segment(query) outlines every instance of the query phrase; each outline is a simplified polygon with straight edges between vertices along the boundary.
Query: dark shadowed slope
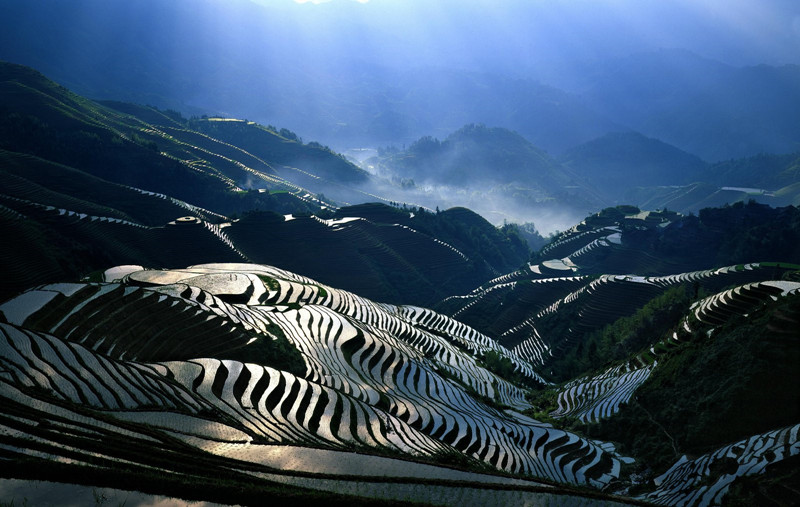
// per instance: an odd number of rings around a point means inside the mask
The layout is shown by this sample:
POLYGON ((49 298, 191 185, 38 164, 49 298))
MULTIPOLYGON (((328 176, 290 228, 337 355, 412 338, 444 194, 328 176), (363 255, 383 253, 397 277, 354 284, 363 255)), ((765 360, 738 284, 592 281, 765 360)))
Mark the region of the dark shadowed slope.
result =
POLYGON ((635 132, 611 133, 569 150, 558 159, 562 164, 601 190, 612 200, 619 200, 631 187, 648 187, 670 185, 679 185, 708 179, 704 171, 708 166, 701 159, 658 140, 649 138, 635 132))

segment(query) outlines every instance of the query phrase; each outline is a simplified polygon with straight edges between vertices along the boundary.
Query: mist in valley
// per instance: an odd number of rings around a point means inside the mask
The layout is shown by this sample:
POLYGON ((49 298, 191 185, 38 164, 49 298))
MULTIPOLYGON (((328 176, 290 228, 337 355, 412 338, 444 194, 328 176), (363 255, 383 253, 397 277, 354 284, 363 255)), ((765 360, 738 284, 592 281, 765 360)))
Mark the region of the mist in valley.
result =
POLYGON ((561 204, 552 199, 537 199, 531 196, 531 190, 514 184, 502 185, 485 181, 481 182, 462 181, 460 185, 450 185, 428 180, 415 181, 406 177, 401 173, 394 173, 384 170, 378 173, 369 158, 359 165, 373 176, 361 190, 380 197, 383 202, 387 201, 396 206, 416 207, 421 206, 429 211, 442 210, 454 207, 466 207, 478 213, 496 226, 500 226, 505 223, 534 224, 537 231, 544 236, 567 229, 591 213, 591 209, 580 210, 567 204, 561 204))

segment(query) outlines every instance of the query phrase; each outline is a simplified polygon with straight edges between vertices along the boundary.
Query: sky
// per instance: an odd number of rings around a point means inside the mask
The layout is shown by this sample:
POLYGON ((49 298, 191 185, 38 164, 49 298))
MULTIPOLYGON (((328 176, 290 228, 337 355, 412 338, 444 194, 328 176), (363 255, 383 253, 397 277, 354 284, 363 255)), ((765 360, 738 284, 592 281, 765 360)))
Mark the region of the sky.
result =
MULTIPOLYGON (((583 94, 591 77, 613 69, 616 61, 638 53, 677 49, 731 66, 800 64, 800 0, 328 0, 136 0, 40 0, 36 2, 0 1, 0 58, 32 66, 73 89, 95 98, 113 98, 169 106, 186 110, 206 108, 263 121, 287 121, 289 129, 309 124, 302 115, 338 115, 337 108, 353 106, 353 99, 376 102, 356 105, 363 110, 419 92, 412 82, 402 92, 390 86, 384 95, 373 92, 367 100, 364 92, 432 72, 465 71, 534 81, 574 93, 583 94), (309 105, 305 114, 291 108, 298 103, 309 105), (338 103, 344 89, 356 95, 338 103)), ((447 80, 436 78, 446 88, 447 80)))
MULTIPOLYGON (((174 27, 175 37, 158 41, 157 51, 178 54, 184 45, 195 44, 221 57, 230 51, 268 60, 286 57, 312 64, 337 64, 343 60, 369 63, 397 69, 432 66, 465 69, 536 78, 561 86, 572 75, 590 70, 587 66, 640 52, 680 48, 705 58, 736 66, 800 64, 800 0, 326 0, 140 0, 133 2, 118 0, 40 0, 36 2, 0 1, 0 10, 57 11, 69 6, 70 13, 59 14, 69 25, 68 40, 52 40, 56 52, 72 48, 73 53, 93 53, 110 46, 103 39, 132 37, 130 47, 147 45, 148 34, 129 29, 130 24, 144 21, 143 26, 174 27)), ((41 38, 37 45, 55 37, 43 23, 35 22, 31 27, 41 38)), ((9 46, 13 44, 20 23, 14 21, 7 29, 9 46)), ((0 57, 14 53, 0 46, 0 57)))
MULTIPOLYGON (((800 2, 793 0, 436 0, 372 0, 368 2, 352 0, 277 0, 284 7, 295 11, 298 16, 307 16, 306 25, 316 32, 335 33, 357 27, 362 31, 381 34, 387 39, 401 41, 410 49, 428 46, 432 55, 447 56, 447 44, 470 49, 471 63, 465 54, 458 57, 460 65, 485 64, 492 60, 523 67, 553 61, 559 55, 575 58, 592 59, 600 55, 624 55, 634 51, 664 48, 684 48, 704 57, 735 65, 800 63, 800 2), (305 4, 298 10, 298 1, 305 4)), ((383 41, 374 49, 393 49, 383 41)), ((262 3, 276 6, 276 0, 258 0, 262 3)))

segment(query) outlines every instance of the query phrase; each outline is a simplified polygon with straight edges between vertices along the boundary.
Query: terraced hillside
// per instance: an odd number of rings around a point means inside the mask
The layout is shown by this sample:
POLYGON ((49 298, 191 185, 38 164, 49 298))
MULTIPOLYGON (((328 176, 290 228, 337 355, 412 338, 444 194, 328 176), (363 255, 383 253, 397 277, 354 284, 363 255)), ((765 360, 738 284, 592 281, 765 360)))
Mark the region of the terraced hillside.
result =
MULTIPOLYGON (((780 280, 784 273, 796 269, 796 265, 776 262, 751 263, 758 259, 797 262, 800 258, 800 212, 792 207, 774 210, 759 204, 752 203, 714 210, 704 210, 700 217, 685 217, 669 212, 642 212, 633 206, 606 209, 561 235, 534 255, 528 266, 496 278, 466 294, 446 298, 437 305, 438 310, 480 330, 539 366, 544 367, 569 355, 584 342, 585 336, 634 312, 670 288, 683 287, 696 298, 700 291, 717 291, 725 287, 764 280, 780 280), (788 225, 778 233, 768 233, 774 220, 788 225)), ((575 372, 556 367, 563 380, 575 372)))
POLYGON ((767 303, 787 296, 794 297, 800 294, 800 282, 788 281, 766 281, 741 285, 695 302, 681 324, 672 333, 622 364, 615 365, 597 375, 578 378, 564 385, 558 392, 558 409, 550 415, 559 418, 575 418, 583 422, 595 422, 611 416, 617 412, 622 404, 628 403, 637 387, 648 379, 659 360, 683 342, 693 339, 693 335, 702 332, 711 334, 720 326, 758 310, 767 303))
MULTIPOLYGON (((622 448, 639 460, 627 492, 639 491, 641 499, 665 505, 715 505, 724 501, 729 490, 740 496, 745 483, 749 496, 773 479, 789 498, 798 498, 792 491, 796 473, 774 479, 765 471, 789 468, 800 452, 796 424, 800 419, 797 366, 800 327, 796 318, 800 294, 800 260, 794 240, 797 231, 794 208, 774 210, 753 203, 703 212, 699 218, 662 213, 643 213, 633 207, 605 210, 560 237, 532 257, 537 262, 498 278, 464 295, 448 297, 437 305, 442 312, 492 337, 532 365, 550 383, 535 387, 529 395, 533 407, 527 414, 599 439, 622 442, 622 448), (700 244, 697 231, 707 233, 699 254, 734 245, 736 252, 719 252, 713 261, 682 252, 679 256, 662 255, 680 245, 700 244), (782 262, 755 262, 702 269, 719 259, 739 260, 744 256, 769 252, 782 262), (628 270, 606 275, 600 270, 626 265, 632 270, 644 267, 644 274, 628 270), (695 266, 695 270, 669 273, 670 262, 675 267, 695 266), (769 235, 770 220, 780 223, 779 234, 769 235)), ((770 501, 784 494, 772 491, 765 498, 770 501)))
MULTIPOLYGON (((287 192, 292 195, 294 207, 304 208, 302 202, 309 202, 314 210, 320 206, 309 191, 279 176, 274 167, 284 161, 280 151, 274 151, 273 158, 255 155, 241 147, 190 129, 187 121, 176 114, 147 107, 110 102, 102 105, 74 94, 27 67, 0 62, 0 148, 17 153, 31 155, 75 169, 106 180, 173 196, 227 214, 266 206, 278 210, 277 203, 270 202, 269 195, 241 194, 241 190, 253 188, 287 192)), ((277 142, 297 157, 310 158, 313 169, 298 162, 299 169, 314 175, 315 168, 335 167, 324 173, 334 180, 351 181, 365 178, 364 172, 327 150, 304 144, 292 133, 285 131, 286 138, 278 132, 267 131, 277 142)), ((251 123, 243 122, 251 129, 268 131, 251 123)))
POLYGON ((523 387, 506 380, 485 367, 483 358, 494 355, 510 363, 526 383, 545 383, 529 363, 482 334, 444 316, 421 308, 380 304, 274 267, 250 264, 204 264, 178 270, 150 270, 137 266, 122 266, 104 271, 102 282, 48 284, 26 292, 0 306, 0 365, 0 393, 4 407, 0 437, 4 460, 11 463, 43 463, 52 469, 90 467, 109 474, 123 464, 145 477, 159 467, 188 481, 203 466, 226 468, 222 489, 248 476, 273 487, 280 483, 323 490, 353 474, 347 463, 378 455, 374 475, 361 469, 366 484, 335 487, 361 496, 390 498, 404 490, 407 498, 438 501, 414 490, 413 483, 448 488, 498 489, 526 498, 547 498, 548 494, 588 495, 568 485, 602 488, 619 476, 623 461, 610 444, 590 440, 521 415, 529 407, 523 387), (341 456, 301 471, 278 466, 279 461, 294 456, 341 456), (384 473, 396 485, 385 491, 374 482, 384 473), (439 465, 456 463, 480 473, 462 473, 439 465), (489 474, 491 470, 516 474, 517 480, 489 474), (92 436, 101 436, 105 446, 87 445, 92 436), (396 468, 396 458, 415 460, 396 468), (48 431, 30 421, 48 421, 48 431))
POLYGON ((436 215, 420 210, 410 212, 379 204, 365 204, 341 209, 329 220, 315 216, 283 216, 267 213, 250 213, 225 228, 225 232, 249 259, 300 272, 331 285, 343 288, 376 300, 390 302, 408 302, 428 306, 451 293, 468 288, 490 278, 501 269, 524 257, 525 246, 512 243, 496 228, 474 213, 464 210, 469 215, 480 221, 479 226, 465 225, 455 208, 436 215), (480 248, 488 243, 487 236, 503 246, 492 250, 503 253, 498 257, 480 248), (481 231, 470 236, 461 231, 481 231))
MULTIPOLYGON (((130 187, 100 181, 94 186, 120 196, 120 202, 130 202, 130 212, 103 205, 101 199, 78 199, 66 194, 56 194, 25 184, 7 189, 9 194, 0 194, 0 231, 16 241, 0 244, 0 258, 5 279, 0 290, 2 296, 9 297, 34 284, 72 279, 114 263, 146 263, 157 266, 172 266, 213 261, 236 262, 249 261, 266 262, 307 273, 322 280, 379 300, 429 305, 453 291, 464 290, 489 278, 493 272, 488 264, 475 261, 481 258, 480 251, 471 251, 472 259, 451 245, 406 225, 395 223, 375 223, 360 217, 325 219, 312 215, 280 215, 268 212, 253 212, 234 220, 168 197, 130 187), (159 219, 166 220, 158 225, 147 225, 159 219), (143 215, 135 212, 136 206, 145 211, 143 215)), ((9 177, 5 182, 10 186, 15 180, 9 177)))
MULTIPOLYGON (((800 281, 754 282, 704 298, 693 306, 672 335, 618 366, 557 386, 544 380, 536 363, 458 321, 424 308, 378 303, 265 264, 200 264, 179 270, 154 270, 132 265, 107 269, 99 282, 50 284, 31 289, 0 306, 0 395, 7 410, 0 417, 2 456, 24 477, 30 468, 77 477, 87 466, 104 478, 102 485, 119 485, 119 471, 136 476, 146 491, 180 494, 188 484, 215 476, 216 484, 195 494, 251 494, 242 481, 252 481, 278 495, 309 500, 294 486, 376 499, 408 499, 452 505, 456 490, 464 502, 606 502, 615 500, 574 486, 617 491, 620 484, 629 484, 632 459, 618 455, 613 444, 559 428, 562 420, 611 421, 672 352, 699 340, 724 320, 755 312, 775 299, 800 297, 800 281), (537 392, 556 392, 558 408, 548 415, 556 426, 531 418, 538 408, 537 392), (170 481, 155 479, 155 469, 171 471, 170 481)), ((739 477, 752 477, 800 452, 796 426, 758 434, 705 456, 678 460, 641 499, 665 505, 718 503, 739 477), (735 457, 739 468, 719 476, 717 461, 735 457)), ((794 332, 790 322, 781 325, 790 338, 794 332)))
MULTIPOLYGON (((659 394, 677 363, 717 353, 698 354, 692 350, 716 350, 731 333, 731 323, 771 312, 769 323, 756 324, 787 352, 770 367, 777 372, 790 367, 797 336, 798 265, 766 262, 666 274, 593 274, 604 259, 641 246, 626 244, 628 234, 670 229, 681 217, 616 210, 628 217, 620 222, 611 211, 597 216, 592 227, 570 232, 537 255, 566 254, 499 277, 467 295, 443 300, 452 317, 420 307, 379 303, 281 268, 243 262, 275 245, 292 245, 314 239, 334 246, 326 259, 343 267, 339 275, 367 288, 375 283, 358 264, 359 258, 395 272, 419 249, 410 241, 427 241, 429 271, 416 268, 422 281, 469 265, 469 258, 455 247, 393 221, 399 211, 375 206, 352 210, 368 217, 324 218, 259 213, 217 226, 199 217, 201 209, 163 229, 145 226, 121 214, 104 219, 7 198, 18 210, 96 227, 123 227, 184 245, 205 238, 231 256, 231 261, 168 270, 148 269, 133 262, 97 273, 88 281, 40 285, 0 305, 3 396, 14 409, 2 418, 4 454, 11 462, 78 474, 77 465, 101 469, 108 485, 118 485, 121 462, 155 492, 172 492, 209 476, 208 470, 176 471, 175 464, 187 459, 229 471, 210 492, 240 491, 245 477, 257 477, 278 495, 306 495, 290 486, 352 494, 362 498, 409 499, 452 505, 456 489, 464 502, 536 501, 617 501, 605 495, 611 491, 666 505, 718 503, 747 480, 757 480, 799 453, 795 413, 780 406, 760 406, 758 419, 739 416, 742 423, 711 431, 704 407, 698 411, 703 436, 678 437, 674 456, 657 431, 619 433, 625 427, 671 427, 676 420, 642 421, 643 414, 660 414, 660 407, 637 408, 659 394), (153 478, 153 467, 178 473, 165 483, 153 478), (97 433, 113 445, 106 450, 86 443, 97 433), (46 431, 24 421, 41 421, 73 431, 46 431), (371 455, 375 471, 358 466, 371 455)), ((797 403, 797 393, 763 382, 762 362, 753 363, 731 390, 702 395, 736 401, 757 386, 782 403, 797 403)), ((285 255, 284 261, 310 264, 297 249, 277 249, 270 255, 285 255)), ((691 406, 694 393, 686 391, 683 403, 691 406)))

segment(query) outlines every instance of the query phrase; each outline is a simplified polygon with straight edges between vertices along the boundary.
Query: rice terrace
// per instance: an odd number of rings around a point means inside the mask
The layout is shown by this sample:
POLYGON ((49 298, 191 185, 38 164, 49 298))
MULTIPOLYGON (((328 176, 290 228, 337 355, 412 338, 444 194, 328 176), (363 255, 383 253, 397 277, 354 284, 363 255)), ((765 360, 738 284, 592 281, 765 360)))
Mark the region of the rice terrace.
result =
POLYGON ((776 0, 619 1, 293 0, 44 0, 0 2, 0 507, 288 505, 595 506, 788 506, 800 504, 800 85, 800 5, 776 0))

